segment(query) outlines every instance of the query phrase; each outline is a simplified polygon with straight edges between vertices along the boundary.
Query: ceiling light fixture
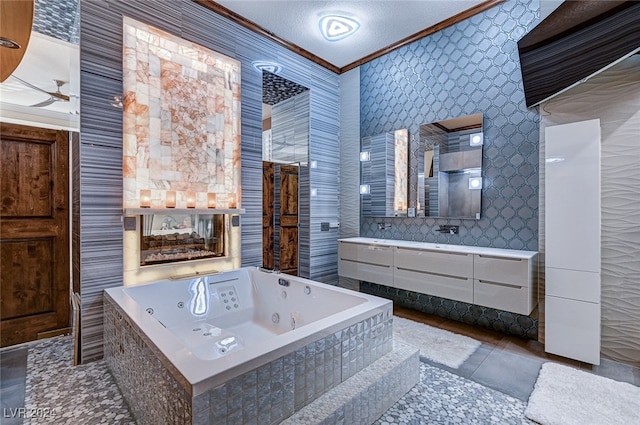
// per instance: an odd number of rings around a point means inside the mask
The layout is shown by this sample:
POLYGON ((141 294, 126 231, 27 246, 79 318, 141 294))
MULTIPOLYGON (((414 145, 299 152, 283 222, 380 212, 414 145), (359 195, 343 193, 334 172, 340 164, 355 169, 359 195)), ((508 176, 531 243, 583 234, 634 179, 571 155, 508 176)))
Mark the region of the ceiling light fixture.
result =
POLYGON ((320 19, 319 24, 321 33, 327 41, 333 42, 341 40, 355 33, 360 28, 360 24, 357 20, 345 16, 332 14, 324 16, 320 19))
POLYGON ((0 37, 0 47, 8 48, 13 49, 20 49, 21 45, 15 41, 11 39, 4 37, 0 37))
POLYGON ((281 65, 277 63, 268 61, 253 61, 252 64, 257 71, 261 73, 264 71, 274 74, 278 74, 284 69, 281 65))

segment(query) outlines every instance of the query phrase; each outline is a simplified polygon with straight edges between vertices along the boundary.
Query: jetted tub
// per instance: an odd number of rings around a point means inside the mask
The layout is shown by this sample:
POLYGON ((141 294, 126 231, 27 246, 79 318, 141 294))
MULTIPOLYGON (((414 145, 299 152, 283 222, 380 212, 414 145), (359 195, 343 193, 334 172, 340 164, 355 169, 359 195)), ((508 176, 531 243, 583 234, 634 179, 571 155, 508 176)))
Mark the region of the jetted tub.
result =
POLYGON ((265 272, 255 268, 243 269, 177 281, 166 280, 144 285, 112 288, 105 291, 105 359, 139 423, 221 423, 225 421, 277 423, 387 353, 392 350, 392 303, 388 300, 289 275, 265 272))

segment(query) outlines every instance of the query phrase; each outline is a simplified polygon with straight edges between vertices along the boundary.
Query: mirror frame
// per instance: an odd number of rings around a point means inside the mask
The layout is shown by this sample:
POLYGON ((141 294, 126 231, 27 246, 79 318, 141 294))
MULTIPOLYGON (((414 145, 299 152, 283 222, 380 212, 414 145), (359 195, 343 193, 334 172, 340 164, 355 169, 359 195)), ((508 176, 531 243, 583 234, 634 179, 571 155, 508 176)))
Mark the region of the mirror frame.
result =
POLYGON ((420 125, 417 154, 418 170, 418 180, 416 198, 416 216, 435 218, 480 219, 481 211, 482 173, 482 157, 484 138, 482 113, 470 115, 420 125))

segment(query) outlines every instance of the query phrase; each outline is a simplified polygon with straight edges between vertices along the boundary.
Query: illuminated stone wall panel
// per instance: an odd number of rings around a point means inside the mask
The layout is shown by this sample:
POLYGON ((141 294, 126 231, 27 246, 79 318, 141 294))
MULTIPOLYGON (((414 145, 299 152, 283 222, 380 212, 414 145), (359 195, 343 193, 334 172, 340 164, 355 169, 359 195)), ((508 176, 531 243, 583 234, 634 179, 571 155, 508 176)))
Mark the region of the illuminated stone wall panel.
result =
POLYGON ((216 207, 235 208, 240 197, 240 62, 146 24, 125 17, 123 38, 124 132, 123 152, 124 208, 150 207, 166 208, 166 191, 176 191, 175 208, 193 207, 208 208, 208 194, 215 194, 216 207), (146 205, 141 205, 141 192, 151 196, 146 205))

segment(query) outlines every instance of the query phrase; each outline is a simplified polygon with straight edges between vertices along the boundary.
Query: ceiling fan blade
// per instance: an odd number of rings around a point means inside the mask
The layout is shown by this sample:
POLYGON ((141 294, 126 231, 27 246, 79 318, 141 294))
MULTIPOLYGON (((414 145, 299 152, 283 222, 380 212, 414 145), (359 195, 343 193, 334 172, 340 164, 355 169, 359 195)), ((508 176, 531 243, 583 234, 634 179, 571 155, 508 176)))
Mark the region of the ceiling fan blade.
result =
POLYGON ((65 101, 69 101, 70 97, 66 95, 60 93, 54 92, 49 92, 47 93, 53 97, 57 98, 57 100, 65 101))
POLYGON ((33 89, 46 94, 54 98, 65 101, 69 101, 69 96, 56 92, 49 92, 38 87, 14 75, 11 75, 11 77, 17 80, 26 86, 33 89))
POLYGON ((48 106, 57 101, 57 99, 52 97, 49 98, 49 99, 39 103, 31 105, 28 106, 32 107, 43 107, 48 106))

